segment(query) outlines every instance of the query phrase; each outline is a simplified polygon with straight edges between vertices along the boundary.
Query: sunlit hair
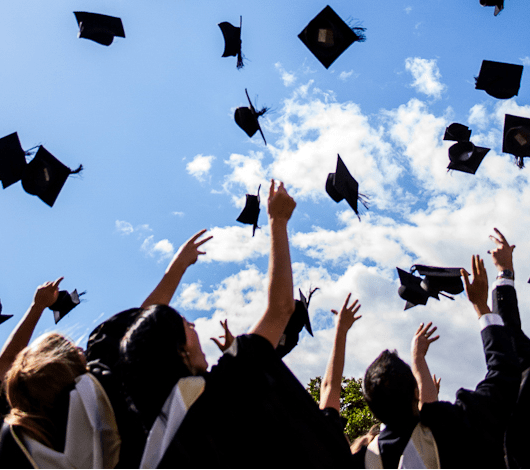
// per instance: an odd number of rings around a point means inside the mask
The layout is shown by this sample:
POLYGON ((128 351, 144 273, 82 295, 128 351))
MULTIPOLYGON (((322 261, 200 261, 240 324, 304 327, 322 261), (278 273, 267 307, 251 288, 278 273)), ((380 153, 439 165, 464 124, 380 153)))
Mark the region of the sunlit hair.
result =
POLYGON ((399 423, 411 418, 418 411, 417 383, 410 366, 400 359, 396 351, 385 350, 378 357, 367 369, 365 375, 363 383, 363 393, 368 404, 375 417, 386 424, 399 423))
POLYGON ((4 383, 5 393, 11 409, 4 421, 8 424, 21 427, 26 434, 47 446, 59 450, 64 444, 64 430, 66 426, 66 418, 68 410, 68 396, 70 391, 75 385, 75 379, 80 375, 86 372, 86 364, 74 343, 59 333, 48 333, 38 338, 30 345, 21 351, 16 357, 11 367, 6 374, 4 383))
POLYGON ((184 348, 186 341, 186 336, 183 317, 174 309, 164 305, 155 305, 146 309, 131 326, 122 340, 120 347, 120 365, 122 385, 131 412, 138 414, 146 430, 150 429, 171 391, 180 378, 194 374, 188 366, 189 361, 185 360, 186 354, 184 348))

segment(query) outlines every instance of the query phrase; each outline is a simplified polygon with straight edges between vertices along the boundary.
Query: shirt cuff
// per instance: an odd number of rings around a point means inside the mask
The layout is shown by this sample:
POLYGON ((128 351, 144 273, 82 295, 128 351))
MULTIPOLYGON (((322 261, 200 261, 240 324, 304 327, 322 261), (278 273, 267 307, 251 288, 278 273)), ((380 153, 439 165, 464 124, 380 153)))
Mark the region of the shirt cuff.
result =
POLYGON ((494 313, 483 314, 479 319, 479 324, 481 328, 481 331, 487 327, 493 325, 504 326, 504 323, 502 319, 501 315, 494 313))
POLYGON ((505 278, 499 278, 501 279, 496 279, 492 287, 494 288, 500 286, 509 286, 514 287, 514 280, 505 278))

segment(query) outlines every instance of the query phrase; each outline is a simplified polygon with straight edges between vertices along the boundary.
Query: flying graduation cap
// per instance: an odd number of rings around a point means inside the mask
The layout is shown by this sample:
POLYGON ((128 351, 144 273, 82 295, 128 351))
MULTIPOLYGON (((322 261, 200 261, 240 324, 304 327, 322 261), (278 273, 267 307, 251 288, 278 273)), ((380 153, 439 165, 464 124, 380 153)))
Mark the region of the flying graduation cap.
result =
POLYGON ((66 315, 80 303, 79 297, 85 294, 85 292, 78 294, 76 288, 73 292, 69 293, 65 290, 59 291, 57 300, 48 308, 53 311, 54 315, 54 319, 56 324, 66 315))
POLYGON ((345 199, 360 219, 358 208, 358 201, 361 201, 365 208, 368 209, 367 196, 358 192, 359 184, 352 176, 339 155, 338 154, 337 159, 336 173, 329 173, 326 183, 326 190, 329 196, 337 203, 345 199))
POLYGON ((225 48, 222 57, 237 56, 237 68, 240 69, 244 66, 243 62, 242 49, 241 33, 242 27, 242 16, 240 16, 240 26, 238 27, 233 26, 230 22, 222 22, 218 24, 220 28, 224 38, 225 44, 225 48))
POLYGON ((76 170, 72 170, 58 160, 42 146, 38 146, 38 151, 28 164, 25 157, 31 153, 22 149, 16 132, 0 139, 0 179, 4 189, 20 180, 24 189, 27 193, 38 196, 44 202, 50 206, 54 204, 69 175, 80 173, 83 168, 81 164, 76 170))
POLYGON ((305 297, 300 289, 299 290, 300 300, 295 300, 295 309, 281 337, 278 345, 276 349, 277 354, 282 358, 286 355, 297 345, 300 333, 304 327, 312 337, 313 335, 309 317, 308 308, 310 300, 313 294, 319 288, 314 288, 316 289, 310 290, 308 298, 305 297))
POLYGON ((446 129, 444 135, 443 140, 456 141, 460 142, 461 141, 469 141, 472 131, 466 126, 462 124, 458 123, 451 123, 446 129))
POLYGON ((14 316, 12 315, 5 315, 1 314, 2 310, 2 305, 0 301, 0 324, 4 323, 6 321, 12 317, 14 316))
POLYGON ((79 28, 78 37, 92 40, 102 45, 109 46, 113 41, 114 37, 120 37, 125 38, 125 34, 122 22, 120 18, 96 13, 84 12, 77 11, 79 12, 74 12, 79 28))
POLYGON ((238 107, 235 111, 234 118, 239 127, 243 129, 248 136, 251 137, 259 130, 260 133, 266 145, 266 140, 261 128, 259 124, 258 118, 267 112, 268 108, 264 107, 259 111, 257 112, 252 104, 248 94, 247 89, 245 89, 246 96, 249 102, 249 107, 238 107))
POLYGON ((246 194, 246 203, 241 213, 236 220, 241 223, 253 225, 253 236, 254 236, 256 228, 259 228, 257 224, 260 211, 260 198, 259 193, 261 185, 259 185, 258 190, 258 194, 254 195, 246 194))
POLYGON ((362 42, 366 39, 364 33, 366 29, 361 27, 350 27, 340 18, 332 8, 328 5, 310 22, 298 36, 299 38, 323 65, 327 69, 353 42, 362 42))
POLYGON ((504 0, 480 0, 480 4, 483 6, 495 6, 494 16, 496 16, 503 10, 504 6, 504 0))
POLYGON ((492 97, 499 99, 508 99, 517 95, 519 90, 523 69, 522 65, 483 60, 478 77, 475 77, 475 89, 483 90, 492 97))
POLYGON ((36 196, 51 207, 53 206, 57 198, 69 175, 80 173, 83 168, 81 164, 76 170, 72 170, 61 162, 42 146, 40 146, 33 159, 26 166, 22 180, 22 186, 26 192, 36 196))
POLYGON ((447 127, 444 135, 443 140, 456 141, 458 142, 449 148, 448 153, 450 162, 447 170, 455 170, 475 174, 481 162, 490 149, 476 146, 469 141, 472 131, 465 125, 457 123, 453 123, 447 127))
POLYGON ((24 174, 24 171, 27 164, 25 157, 27 153, 22 149, 17 132, 15 132, 0 139, 0 178, 4 189, 21 180, 24 174))
POLYGON ((439 294, 454 300, 449 294, 456 295, 460 293, 464 290, 460 272, 461 268, 448 268, 419 265, 412 265, 410 274, 396 267, 401 284, 398 290, 400 297, 406 300, 405 310, 413 307, 417 305, 426 305, 428 298, 432 297, 439 300, 439 294), (413 275, 416 270, 423 278, 413 275))
POLYGON ((461 141, 450 147, 448 151, 450 162, 448 166, 448 170, 455 170, 471 174, 475 174, 482 161, 490 149, 476 146, 471 141, 461 141))
POLYGON ((530 157, 530 119, 523 117, 506 114, 505 118, 503 134, 503 143, 502 152, 514 155, 516 165, 520 168, 524 168, 524 157, 530 157))

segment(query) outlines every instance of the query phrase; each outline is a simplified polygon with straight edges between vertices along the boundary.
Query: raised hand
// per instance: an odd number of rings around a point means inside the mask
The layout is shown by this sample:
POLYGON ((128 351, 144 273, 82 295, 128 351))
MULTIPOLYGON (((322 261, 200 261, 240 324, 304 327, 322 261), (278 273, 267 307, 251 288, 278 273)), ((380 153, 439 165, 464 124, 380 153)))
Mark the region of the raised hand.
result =
POLYGON ((469 281, 469 274, 466 270, 462 269, 461 274, 464 280, 464 287, 469 300, 473 305, 479 317, 480 318, 484 314, 492 312, 487 305, 488 291, 488 282, 487 273, 482 260, 479 255, 472 255, 472 282, 469 281))
POLYGON ((39 286, 35 292, 33 302, 35 306, 43 310, 48 307, 54 304, 58 297, 59 291, 59 283, 65 278, 61 277, 54 281, 49 281, 39 286))
POLYGON ((223 328, 225 332, 225 334, 218 337, 220 338, 224 338, 224 344, 220 342, 217 338, 211 337, 213 338, 209 338, 214 341, 221 351, 224 352, 230 347, 234 340, 234 337, 230 331, 228 327, 227 320, 223 320, 225 321, 220 321, 220 323, 223 328))
POLYGON ((194 235, 181 246, 175 256, 174 261, 178 260, 180 264, 181 263, 187 267, 193 265, 197 260, 199 255, 203 255, 206 253, 203 251, 198 250, 202 245, 214 237, 210 236, 198 241, 197 240, 208 230, 204 229, 194 235))
POLYGON ((355 316, 361 306, 359 303, 358 299, 354 300, 353 302, 349 307, 348 304, 352 293, 349 293, 342 307, 340 313, 332 309, 331 311, 338 316, 337 329, 341 331, 346 332, 350 329, 354 322, 361 318, 363 315, 355 316))
POLYGON ((508 270, 513 271, 513 251, 516 245, 510 245, 506 239, 500 231, 496 228, 494 228, 497 237, 490 235, 489 239, 492 239, 498 247, 491 251, 487 251, 492 255, 493 262, 499 271, 508 270))
POLYGON ((411 351, 413 359, 421 358, 425 357, 428 351, 430 344, 434 342, 439 339, 439 335, 432 337, 437 328, 436 326, 432 327, 432 322, 429 322, 426 326, 422 322, 416 332, 413 338, 412 343, 411 351))
POLYGON ((284 186, 283 182, 280 182, 278 188, 275 190, 275 182, 272 178, 268 200, 268 212, 271 220, 282 220, 287 221, 289 220, 296 205, 296 203, 292 197, 288 194, 284 186))

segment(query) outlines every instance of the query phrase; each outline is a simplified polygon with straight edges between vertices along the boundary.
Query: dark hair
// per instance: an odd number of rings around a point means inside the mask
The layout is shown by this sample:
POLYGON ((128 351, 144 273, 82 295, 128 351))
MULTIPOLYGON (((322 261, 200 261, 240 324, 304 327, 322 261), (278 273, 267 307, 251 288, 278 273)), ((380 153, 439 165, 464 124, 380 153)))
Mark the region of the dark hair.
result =
POLYGON ((409 420, 417 411, 417 398, 416 391, 418 387, 410 366, 400 359, 396 351, 385 350, 378 357, 367 369, 363 383, 363 391, 366 400, 374 415, 385 424, 398 423, 404 420, 409 420))
POLYGON ((165 305, 153 305, 144 310, 127 331, 120 344, 120 366, 122 386, 131 411, 137 413, 146 431, 151 428, 171 390, 180 378, 193 375, 183 360, 184 348, 186 341, 183 317, 174 309, 165 305))

